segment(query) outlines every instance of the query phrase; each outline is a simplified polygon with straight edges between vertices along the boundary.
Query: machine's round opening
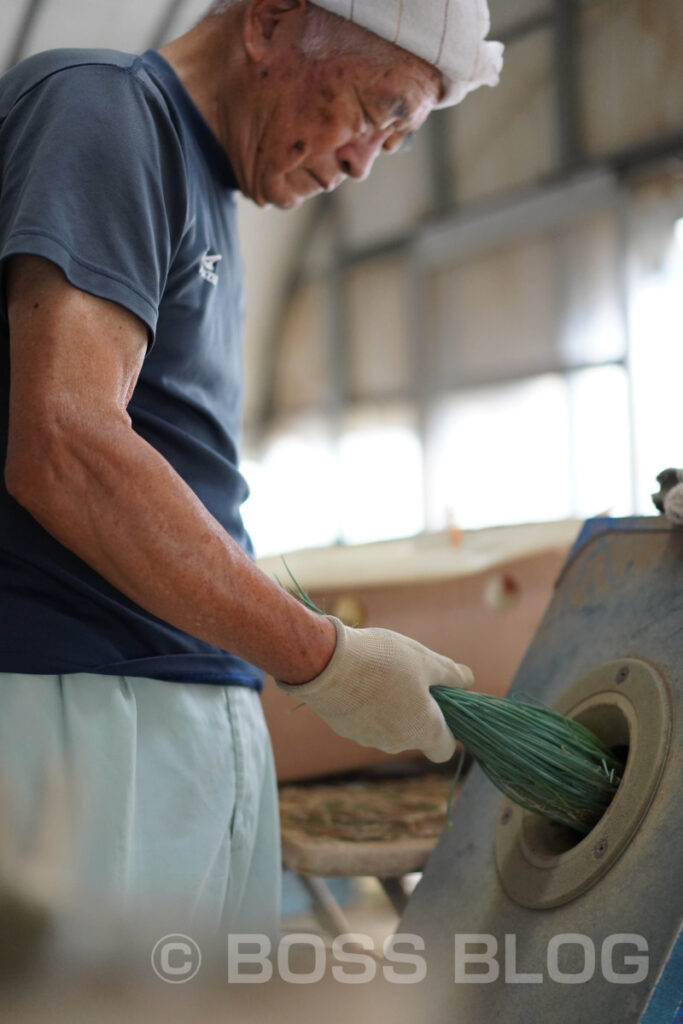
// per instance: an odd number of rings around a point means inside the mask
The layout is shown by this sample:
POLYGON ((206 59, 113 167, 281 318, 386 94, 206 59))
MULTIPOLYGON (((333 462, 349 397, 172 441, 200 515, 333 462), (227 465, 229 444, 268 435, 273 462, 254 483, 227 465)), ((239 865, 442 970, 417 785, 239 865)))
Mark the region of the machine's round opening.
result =
POLYGON ((640 659, 626 658, 605 663, 591 670, 569 687, 553 704, 556 710, 591 729, 609 748, 627 758, 624 774, 612 801, 589 834, 583 836, 523 810, 504 796, 496 828, 495 855, 499 877, 508 896, 523 906, 535 909, 547 909, 563 905, 588 890, 611 869, 638 831, 656 792, 667 759, 672 731, 671 704, 665 679, 654 666, 640 659))
MULTIPOLYGON (((538 859, 554 858, 590 838, 602 819, 598 820, 592 831, 586 834, 577 831, 562 823, 554 822, 547 818, 531 812, 525 812, 522 821, 522 840, 531 854, 538 859)), ((630 745, 630 728, 627 718, 619 707, 612 704, 597 703, 601 699, 597 696, 595 706, 585 708, 576 715, 571 714, 567 716, 589 729, 623 762, 625 773, 630 745)), ((623 781, 622 775, 622 781, 614 796, 620 792, 623 781)))

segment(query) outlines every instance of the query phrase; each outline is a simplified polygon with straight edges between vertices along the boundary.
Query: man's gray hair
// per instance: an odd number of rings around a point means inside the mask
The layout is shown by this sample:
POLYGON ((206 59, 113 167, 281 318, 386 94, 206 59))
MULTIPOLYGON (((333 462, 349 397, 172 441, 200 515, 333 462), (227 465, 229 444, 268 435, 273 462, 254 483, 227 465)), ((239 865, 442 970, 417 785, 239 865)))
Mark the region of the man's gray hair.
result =
MULTIPOLYGON (((389 43, 374 34, 342 17, 308 2, 302 38, 300 43, 303 56, 312 61, 328 59, 348 54, 360 55, 373 62, 380 62, 387 59, 389 43)), ((245 3, 249 0, 216 0, 208 12, 208 16, 224 14, 228 9, 245 3)))

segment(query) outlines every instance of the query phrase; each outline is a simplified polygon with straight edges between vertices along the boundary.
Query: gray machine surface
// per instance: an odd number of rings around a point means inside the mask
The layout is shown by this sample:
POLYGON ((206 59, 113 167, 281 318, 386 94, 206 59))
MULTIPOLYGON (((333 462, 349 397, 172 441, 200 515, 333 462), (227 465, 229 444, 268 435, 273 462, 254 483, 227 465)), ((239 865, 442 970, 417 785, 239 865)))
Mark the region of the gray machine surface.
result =
POLYGON ((503 1021, 507 1024, 679 1024, 683 1019, 683 944, 680 934, 683 905, 683 760, 681 734, 683 706, 683 532, 656 518, 589 520, 560 574, 552 600, 509 691, 527 694, 589 724, 611 745, 628 751, 626 771, 613 803, 593 831, 582 840, 509 804, 475 765, 451 813, 452 825, 443 832, 397 931, 421 937, 425 945, 424 1024, 486 1024, 503 1021), (483 952, 480 966, 470 957, 483 952))

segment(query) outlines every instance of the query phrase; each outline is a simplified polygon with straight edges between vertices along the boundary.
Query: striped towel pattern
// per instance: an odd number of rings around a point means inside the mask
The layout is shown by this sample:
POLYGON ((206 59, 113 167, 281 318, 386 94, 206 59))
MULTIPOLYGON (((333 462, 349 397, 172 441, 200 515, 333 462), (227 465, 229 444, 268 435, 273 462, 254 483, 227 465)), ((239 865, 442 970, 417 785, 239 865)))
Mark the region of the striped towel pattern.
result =
POLYGON ((490 25, 487 0, 313 0, 316 4, 365 28, 424 59, 441 71, 448 89, 441 106, 457 104, 471 91, 482 85, 497 85, 502 64, 503 44, 486 40, 490 25))

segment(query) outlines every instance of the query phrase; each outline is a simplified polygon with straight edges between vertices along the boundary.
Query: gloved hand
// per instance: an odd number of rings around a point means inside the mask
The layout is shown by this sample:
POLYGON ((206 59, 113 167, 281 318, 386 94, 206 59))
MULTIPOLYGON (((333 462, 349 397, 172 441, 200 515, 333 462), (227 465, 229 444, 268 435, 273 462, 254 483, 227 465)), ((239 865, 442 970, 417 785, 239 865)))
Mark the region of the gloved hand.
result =
POLYGON ((309 682, 296 686, 277 681, 278 688, 306 703, 336 732, 361 744, 392 753, 410 749, 421 749, 433 762, 447 761, 455 752, 455 741, 438 706, 429 692, 429 687, 437 684, 469 689, 475 680, 470 669, 434 652, 398 633, 380 628, 357 629, 348 627, 332 616, 327 616, 337 630, 337 644, 331 660, 321 674, 309 682))

